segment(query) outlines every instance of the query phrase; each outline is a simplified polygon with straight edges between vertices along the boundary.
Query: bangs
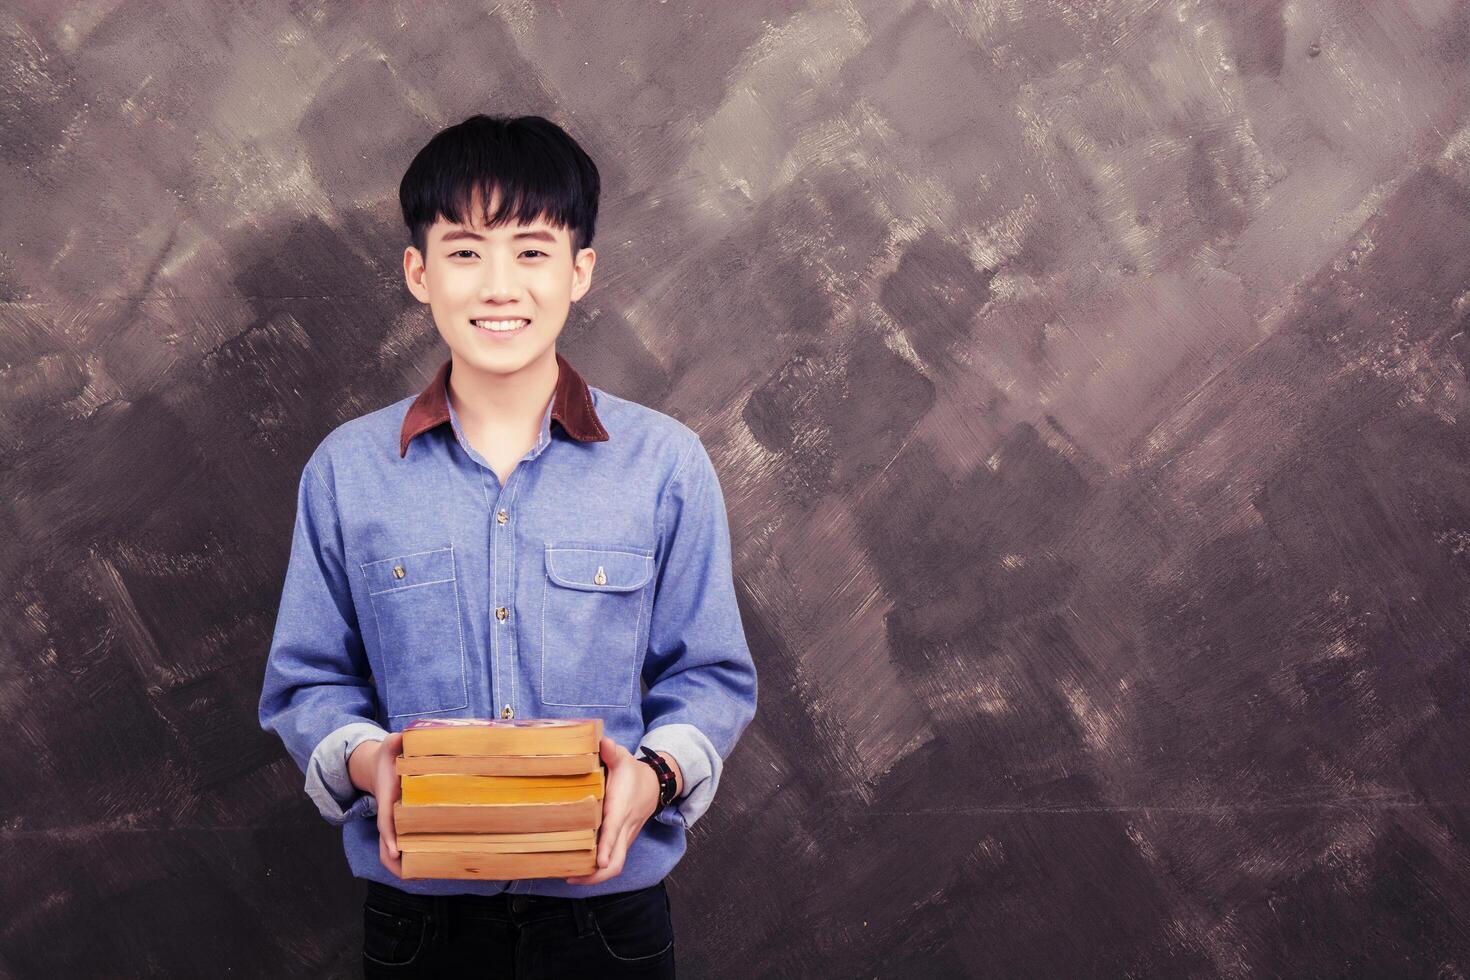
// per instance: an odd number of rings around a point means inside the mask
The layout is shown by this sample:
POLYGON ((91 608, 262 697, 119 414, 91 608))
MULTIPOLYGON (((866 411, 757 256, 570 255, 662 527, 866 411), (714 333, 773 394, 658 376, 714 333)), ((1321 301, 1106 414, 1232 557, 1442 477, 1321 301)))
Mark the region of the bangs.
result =
POLYGON ((590 246, 594 235, 600 180, 594 163, 569 135, 549 121, 532 115, 509 119, 477 115, 440 132, 417 154, 400 184, 400 206, 415 247, 425 253, 428 230, 438 219, 467 226, 479 224, 491 228, 510 223, 530 223, 540 220, 569 231, 574 252, 590 246), (487 206, 492 202, 498 203, 492 213, 487 206))

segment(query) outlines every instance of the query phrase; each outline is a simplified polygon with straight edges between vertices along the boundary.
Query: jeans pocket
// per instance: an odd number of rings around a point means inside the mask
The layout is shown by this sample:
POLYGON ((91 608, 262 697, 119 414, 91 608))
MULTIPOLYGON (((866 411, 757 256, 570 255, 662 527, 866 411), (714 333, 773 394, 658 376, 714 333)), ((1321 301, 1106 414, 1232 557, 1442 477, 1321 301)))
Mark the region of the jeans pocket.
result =
POLYGON ((466 708, 468 704, 465 653, 459 608, 454 547, 415 551, 361 564, 379 633, 387 716, 401 716, 466 708))
POLYGON ((363 953, 365 958, 377 964, 388 966, 406 966, 415 962, 423 951, 426 939, 426 918, 423 912, 406 909, 393 911, 379 908, 369 903, 364 903, 364 938, 363 953))
POLYGON ((594 929, 607 952, 613 959, 624 962, 643 962, 655 960, 669 953, 675 943, 666 886, 661 882, 654 886, 634 892, 609 902, 595 904, 590 909, 594 929))
POLYGON ((579 707, 626 707, 634 703, 646 601, 654 568, 653 550, 635 546, 565 542, 546 544, 541 640, 541 697, 544 704, 579 707))

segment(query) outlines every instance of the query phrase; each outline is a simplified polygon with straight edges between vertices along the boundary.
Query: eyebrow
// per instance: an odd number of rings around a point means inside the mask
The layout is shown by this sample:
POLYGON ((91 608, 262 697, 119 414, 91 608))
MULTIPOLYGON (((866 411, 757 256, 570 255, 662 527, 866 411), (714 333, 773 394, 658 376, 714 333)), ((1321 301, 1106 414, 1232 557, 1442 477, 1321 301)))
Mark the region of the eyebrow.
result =
MULTIPOLYGON (((473 231, 465 229, 456 229, 445 234, 441 239, 442 243, 467 239, 477 241, 486 241, 487 237, 473 231)), ((528 239, 542 241, 555 244, 557 239, 551 232, 543 230, 517 232, 511 237, 516 240, 528 239)))

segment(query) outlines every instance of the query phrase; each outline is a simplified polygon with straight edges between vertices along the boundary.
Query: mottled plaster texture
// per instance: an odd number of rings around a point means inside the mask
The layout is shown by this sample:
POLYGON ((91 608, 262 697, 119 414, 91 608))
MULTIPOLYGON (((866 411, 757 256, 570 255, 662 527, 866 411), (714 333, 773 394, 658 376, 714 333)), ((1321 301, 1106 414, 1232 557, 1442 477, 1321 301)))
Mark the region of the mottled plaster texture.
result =
POLYGON ((544 114, 567 127, 599 161, 605 186, 594 287, 570 318, 560 347, 591 383, 671 413, 700 432, 723 479, 745 628, 760 670, 760 707, 671 881, 681 972, 692 976, 1039 977, 1470 976, 1470 335, 1470 6, 1450 0, 1363 2, 679 2, 249 4, 31 1, 0 11, 0 694, 1 975, 356 976, 362 893, 280 744, 254 716, 285 565, 300 465, 328 430, 419 389, 446 353, 430 319, 403 287, 396 185, 413 152, 437 129, 478 111, 544 114))

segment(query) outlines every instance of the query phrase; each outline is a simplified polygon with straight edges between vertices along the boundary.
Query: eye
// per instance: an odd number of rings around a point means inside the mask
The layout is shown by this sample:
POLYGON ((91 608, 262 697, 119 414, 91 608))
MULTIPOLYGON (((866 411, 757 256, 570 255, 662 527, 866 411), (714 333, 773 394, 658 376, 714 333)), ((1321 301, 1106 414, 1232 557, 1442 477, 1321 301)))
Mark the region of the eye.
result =
POLYGON ((451 253, 451 257, 456 257, 463 254, 473 255, 475 254, 472 250, 466 249, 462 249, 451 253))
POLYGON ((532 249, 528 249, 521 254, 535 253, 541 255, 545 255, 548 254, 540 251, 541 250, 532 249))

